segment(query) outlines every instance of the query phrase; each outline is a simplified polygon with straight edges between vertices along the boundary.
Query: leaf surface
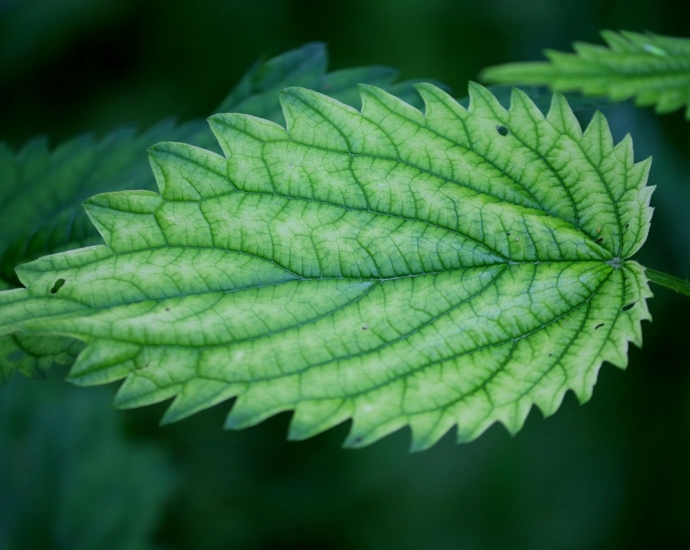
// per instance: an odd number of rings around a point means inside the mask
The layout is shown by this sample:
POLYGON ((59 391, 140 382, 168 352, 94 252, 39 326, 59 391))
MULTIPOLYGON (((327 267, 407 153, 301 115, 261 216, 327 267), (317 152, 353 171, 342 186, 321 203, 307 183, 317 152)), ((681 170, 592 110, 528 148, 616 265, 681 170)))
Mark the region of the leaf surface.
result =
POLYGON ((13 319, 0 327, 6 334, 73 338, 88 344, 69 373, 71 381, 88 386, 125 379, 115 404, 135 408, 175 397, 163 421, 174 421, 237 396, 226 426, 243 429, 281 411, 294 410, 289 436, 295 440, 309 437, 348 419, 354 420, 346 445, 360 447, 409 424, 415 451, 429 447, 454 425, 460 441, 470 441, 496 421, 517 432, 534 403, 546 414, 554 413, 569 388, 584 402, 590 397, 602 361, 625 367, 628 341, 641 344, 640 320, 649 318, 645 301, 650 294, 643 268, 629 259, 644 242, 649 228, 651 188, 645 187, 650 162, 635 163, 629 137, 614 146, 605 118, 596 114, 584 134, 564 98, 556 95, 546 118, 525 94, 516 89, 509 112, 486 89, 473 84, 468 110, 434 85, 417 86, 426 104, 425 114, 378 88, 362 86, 362 112, 313 91, 292 87, 281 95, 287 127, 244 114, 218 114, 209 120, 225 155, 182 144, 160 143, 149 152, 160 192, 139 191, 102 194, 86 201, 87 212, 107 243, 40 259, 17 269, 26 289, 0 293, 13 319))
POLYGON ((489 68, 482 72, 482 79, 489 82, 511 84, 546 84, 559 91, 577 90, 592 96, 607 96, 616 101, 633 98, 639 106, 655 105, 657 112, 664 113, 686 108, 686 118, 690 119, 690 39, 638 33, 603 31, 602 36, 608 47, 579 43, 574 44, 575 54, 547 50, 545 54, 549 62, 514 63, 489 68))

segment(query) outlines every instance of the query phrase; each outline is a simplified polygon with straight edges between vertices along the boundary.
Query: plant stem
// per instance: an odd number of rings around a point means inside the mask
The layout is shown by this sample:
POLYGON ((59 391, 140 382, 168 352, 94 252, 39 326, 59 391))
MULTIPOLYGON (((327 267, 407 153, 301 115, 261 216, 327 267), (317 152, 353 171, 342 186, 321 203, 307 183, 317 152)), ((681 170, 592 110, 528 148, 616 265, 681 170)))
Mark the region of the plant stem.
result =
POLYGON ((658 271, 647 268, 645 268, 646 274, 650 281, 690 297, 690 282, 658 271))

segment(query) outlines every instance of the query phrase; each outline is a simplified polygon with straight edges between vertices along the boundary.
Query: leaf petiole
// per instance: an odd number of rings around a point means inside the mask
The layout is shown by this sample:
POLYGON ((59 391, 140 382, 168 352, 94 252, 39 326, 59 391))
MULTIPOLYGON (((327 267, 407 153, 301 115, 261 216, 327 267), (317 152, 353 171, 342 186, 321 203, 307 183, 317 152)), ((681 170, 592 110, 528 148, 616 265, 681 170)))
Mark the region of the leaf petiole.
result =
POLYGON ((665 287, 690 297, 690 281, 680 279, 670 275, 654 270, 645 267, 646 274, 651 282, 665 287))

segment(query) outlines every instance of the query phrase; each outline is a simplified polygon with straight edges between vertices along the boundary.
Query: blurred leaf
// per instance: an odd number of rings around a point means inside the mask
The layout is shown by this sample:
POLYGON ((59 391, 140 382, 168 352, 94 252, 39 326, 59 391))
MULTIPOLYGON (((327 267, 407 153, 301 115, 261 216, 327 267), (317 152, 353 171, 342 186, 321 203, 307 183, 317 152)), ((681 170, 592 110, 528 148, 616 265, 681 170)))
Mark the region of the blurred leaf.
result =
POLYGON ((596 114, 584 134, 564 98, 556 95, 546 118, 523 92, 514 90, 509 112, 486 89, 473 84, 467 111, 439 88, 426 84, 417 86, 426 103, 426 115, 377 87, 362 86, 363 112, 301 87, 285 90, 281 97, 288 128, 245 114, 215 115, 210 122, 226 157, 184 144, 158 144, 150 152, 161 195, 149 191, 109 193, 87 200, 88 213, 107 244, 38 259, 17 269, 27 289, 0 293, 0 314, 13 319, 0 327, 0 333, 74 337, 88 344, 69 373, 72 381, 85 386, 126 379, 115 400, 119 407, 138 407, 176 397, 163 420, 169 423, 239 395, 226 426, 242 429, 284 410, 294 410, 289 437, 303 440, 350 418, 354 421, 346 446, 364 446, 408 424, 412 429, 414 450, 429 448, 454 425, 460 442, 472 440, 498 420, 512 433, 520 429, 533 403, 547 415, 556 411, 569 388, 584 402, 589 399, 602 361, 625 367, 628 340, 641 345, 640 321, 649 318, 645 301, 650 294, 642 266, 626 259, 642 247, 649 229, 651 188, 645 187, 650 162, 634 163, 630 138, 614 146, 605 117, 596 114))
POLYGON ((50 549, 111 550, 132 550, 150 548, 150 537, 158 522, 164 502, 171 492, 175 479, 163 453, 153 446, 132 443, 124 437, 119 415, 108 406, 110 392, 100 390, 84 392, 56 380, 37 386, 22 380, 0 391, 0 516, 0 548, 7 550, 50 549))
POLYGON ((616 101, 634 98, 636 104, 643 106, 655 105, 657 112, 664 114, 686 106, 686 118, 690 119, 690 39, 629 32, 602 31, 602 36, 609 47, 578 43, 574 44, 575 54, 563 53, 549 50, 545 52, 550 62, 514 63, 488 68, 482 72, 482 79, 489 82, 500 83, 548 85, 559 91, 579 90, 587 95, 598 96, 607 96, 616 101))

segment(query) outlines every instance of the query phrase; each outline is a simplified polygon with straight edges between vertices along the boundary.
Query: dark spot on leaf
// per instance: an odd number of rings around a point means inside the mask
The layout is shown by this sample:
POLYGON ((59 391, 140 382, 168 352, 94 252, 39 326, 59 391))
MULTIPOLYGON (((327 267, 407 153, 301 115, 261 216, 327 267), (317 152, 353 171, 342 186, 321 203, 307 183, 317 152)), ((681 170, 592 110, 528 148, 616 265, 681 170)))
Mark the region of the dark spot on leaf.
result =
POLYGON ((56 294, 64 285, 66 281, 64 281, 66 280, 61 278, 56 281, 50 291, 51 294, 56 294))
POLYGON ((502 136, 506 136, 509 134, 509 130, 504 126, 500 125, 496 127, 497 132, 502 136))
POLYGON ((622 308, 622 311, 628 311, 633 308, 636 304, 636 302, 634 302, 627 305, 622 308))
POLYGON ((170 308, 168 306, 167 308, 166 306, 165 311, 170 312, 170 308))
POLYGON ((595 328, 595 330, 600 328, 604 326, 604 323, 602 323, 598 324, 595 328))
POLYGON ((604 239, 602 238, 600 238, 595 241, 598 244, 602 242, 603 242, 604 239))
POLYGON ((362 437, 358 437, 353 440, 353 444, 357 444, 361 443, 362 439, 362 437))
POLYGON ((142 370, 146 368, 150 365, 150 362, 147 362, 146 364, 142 366, 136 367, 137 370, 142 370))
POLYGON ((21 350, 14 350, 14 351, 10 353, 7 357, 8 361, 12 362, 13 363, 18 363, 24 356, 24 352, 21 350))
POLYGON ((630 225, 628 222, 625 227, 625 229, 628 229, 630 225))
POLYGON ((367 325, 363 325, 362 327, 362 331, 363 330, 365 331, 369 329, 369 326, 367 325))
POLYGON ((548 354, 550 358, 553 354, 551 353, 550 353, 548 354))
POLYGON ((512 234, 509 232, 507 232, 507 236, 510 236, 512 234))

